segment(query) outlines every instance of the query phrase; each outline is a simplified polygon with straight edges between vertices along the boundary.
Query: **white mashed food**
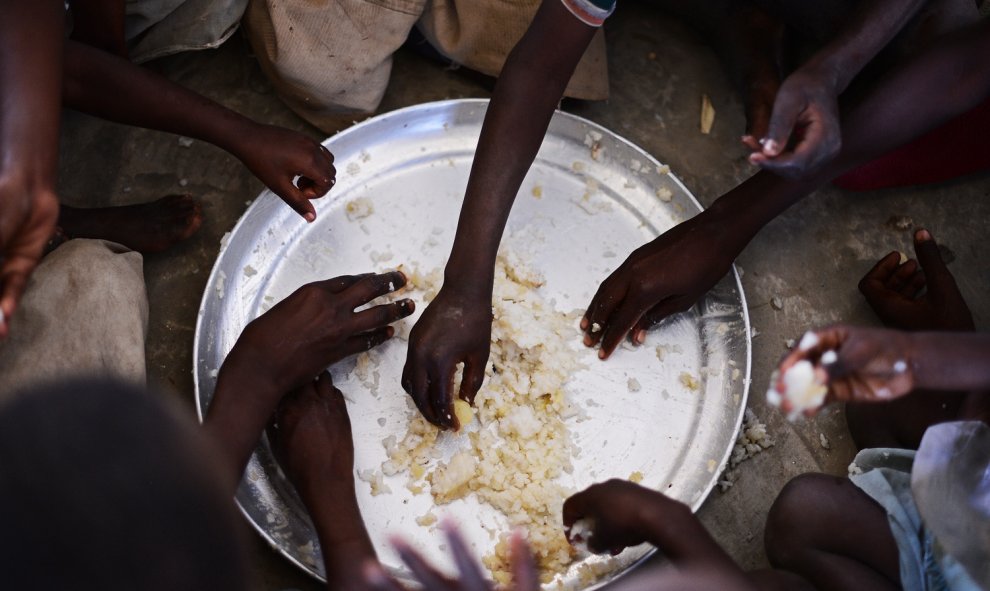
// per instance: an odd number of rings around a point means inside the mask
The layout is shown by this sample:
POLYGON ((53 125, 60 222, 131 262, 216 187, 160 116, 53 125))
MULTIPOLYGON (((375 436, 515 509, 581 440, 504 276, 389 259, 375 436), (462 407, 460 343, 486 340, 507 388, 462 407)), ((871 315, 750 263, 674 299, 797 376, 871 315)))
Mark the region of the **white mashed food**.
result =
POLYGON ((777 389, 778 375, 776 371, 771 378, 771 386, 767 393, 767 400, 770 404, 780 407, 786 399, 789 405, 788 419, 793 421, 800 417, 804 412, 820 407, 824 402, 828 389, 816 376, 813 364, 807 360, 801 360, 786 370, 782 377, 784 389, 782 393, 777 389))
MULTIPOLYGON (((543 581, 547 583, 579 557, 575 549, 569 544, 560 525, 562 502, 571 492, 557 482, 559 476, 572 470, 571 459, 576 452, 566 421, 583 413, 565 392, 565 383, 580 367, 570 344, 578 342, 577 315, 558 312, 537 291, 544 281, 511 251, 500 252, 495 270, 491 351, 484 384, 474 400, 474 428, 455 437, 467 438, 464 448, 445 462, 435 461, 438 431, 415 410, 410 410, 408 430, 400 441, 386 443, 388 469, 409 474, 408 490, 429 492, 439 505, 470 495, 504 514, 511 528, 523 528, 537 559, 543 581)), ((510 583, 509 542, 507 533, 501 535, 494 552, 483 559, 496 582, 503 585, 510 583)), ((442 275, 438 270, 425 275, 417 272, 408 273, 414 289, 423 291, 428 300, 438 291, 442 275)))

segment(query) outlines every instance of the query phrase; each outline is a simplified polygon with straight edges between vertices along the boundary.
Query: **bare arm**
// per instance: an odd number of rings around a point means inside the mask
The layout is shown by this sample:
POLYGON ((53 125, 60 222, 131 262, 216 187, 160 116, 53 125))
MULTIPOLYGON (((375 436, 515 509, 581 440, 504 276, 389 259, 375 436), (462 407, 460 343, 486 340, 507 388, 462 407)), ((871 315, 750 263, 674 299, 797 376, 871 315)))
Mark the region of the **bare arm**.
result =
POLYGON ((30 275, 40 259, 45 244, 54 230, 58 209, 55 187, 57 168, 64 26, 64 4, 51 0, 0 0, 0 94, 0 338, 8 333, 8 320, 12 316, 30 275))
POLYGON ((982 22, 916 57, 877 83, 873 91, 855 105, 850 105, 842 125, 843 134, 842 149, 837 159, 806 180, 784 178, 763 170, 716 200, 710 208, 633 252, 621 266, 603 282, 589 306, 582 324, 589 346, 602 342, 601 358, 606 358, 631 330, 634 340, 645 338, 645 330, 671 314, 688 309, 729 270, 732 262, 751 240, 772 219, 834 177, 914 139, 978 105, 990 95, 990 69, 985 66, 985 57, 990 54, 990 22, 982 22))
POLYGON ((494 264, 499 244, 513 202, 524 177, 537 154, 558 101, 596 29, 579 21, 557 0, 544 0, 527 32, 508 57, 486 114, 460 215, 450 258, 445 269, 444 286, 413 329, 402 383, 428 421, 445 428, 457 426, 450 408, 454 394, 450 389, 456 364, 465 363, 460 397, 471 401, 483 382, 489 349, 494 264))
POLYGON ((263 182, 309 222, 315 219, 315 209, 309 200, 323 196, 333 184, 335 175, 332 155, 318 143, 300 133, 257 123, 175 83, 148 69, 136 66, 124 58, 70 40, 66 44, 64 101, 67 106, 111 121, 193 137, 213 144, 235 155, 263 182), (301 176, 298 188, 292 181, 297 176, 301 176))
POLYGON ((859 3, 835 37, 785 80, 777 94, 766 138, 761 148, 753 139, 747 143, 757 151, 751 157, 751 162, 788 176, 803 176, 815 172, 837 154, 841 146, 838 98, 861 71, 905 26, 918 12, 927 0, 873 0, 859 3))
POLYGON ((292 391, 310 383, 330 365, 346 357, 372 348, 390 338, 395 331, 388 325, 414 312, 412 300, 402 300, 354 312, 358 308, 405 285, 405 276, 398 272, 377 275, 345 276, 305 285, 248 325, 237 340, 220 369, 212 403, 203 425, 227 456, 231 486, 238 482, 261 435, 283 397, 292 391))

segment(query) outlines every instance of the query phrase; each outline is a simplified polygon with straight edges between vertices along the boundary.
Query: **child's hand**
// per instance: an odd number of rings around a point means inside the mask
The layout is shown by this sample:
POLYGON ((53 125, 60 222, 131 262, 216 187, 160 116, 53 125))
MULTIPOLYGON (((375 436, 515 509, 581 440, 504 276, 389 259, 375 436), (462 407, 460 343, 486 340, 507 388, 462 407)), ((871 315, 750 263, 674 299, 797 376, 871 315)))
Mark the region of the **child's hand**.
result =
MULTIPOLYGON (((809 333, 815 337, 806 337, 801 341, 813 343, 805 348, 798 347, 783 359, 778 370, 780 378, 771 387, 783 394, 783 377, 786 371, 802 360, 811 362, 818 373, 825 372, 828 392, 824 403, 841 401, 852 402, 884 402, 906 395, 914 389, 913 357, 915 348, 910 334, 901 331, 837 325, 809 333)), ((792 411, 785 396, 780 405, 785 412, 792 411)), ((804 412, 810 416, 817 412, 818 407, 804 412)))
POLYGON ((442 428, 459 428, 458 423, 453 411, 453 402, 455 394, 471 404, 483 382, 490 349, 492 315, 490 295, 483 298, 445 286, 427 308, 410 333, 407 357, 402 376, 402 387, 410 394, 425 419, 442 428), (460 392, 452 392, 456 365, 464 363, 460 392))
POLYGON ((353 489, 353 475, 354 453, 351 427, 343 395, 333 384, 331 375, 324 371, 316 381, 312 381, 283 398, 277 410, 274 422, 268 431, 272 446, 279 463, 290 479, 298 488, 304 489, 320 482, 329 482, 329 489, 343 483, 353 489))
POLYGON ((566 499, 563 506, 563 523, 570 542, 584 541, 592 552, 617 554, 627 547, 635 546, 651 540, 651 528, 645 516, 650 512, 660 511, 674 513, 686 513, 690 518, 691 512, 687 507, 657 492, 625 480, 614 479, 594 485, 566 499), (591 530, 590 538, 580 540, 574 539, 572 529, 578 520, 586 520, 591 530))
POLYGON ((827 76, 805 69, 799 69, 788 77, 781 86, 776 97, 767 135, 756 145, 751 142, 748 146, 756 150, 750 156, 750 162, 786 178, 806 178, 819 170, 839 153, 842 143, 837 97, 834 85, 829 80, 827 76))
POLYGON ((600 286, 581 321, 581 328, 586 334, 584 341, 588 347, 601 343, 600 358, 607 359, 629 333, 634 343, 640 344, 645 340, 646 330, 670 315, 687 310, 727 273, 735 257, 741 249, 729 235, 731 224, 706 211, 680 224, 632 253, 600 286))
POLYGON ((23 179, 15 178, 16 175, 5 174, 0 176, 0 339, 9 333, 8 324, 26 287, 30 275, 40 260, 46 244, 54 233, 59 211, 59 204, 54 191, 32 187, 23 179))
MULTIPOLYGON (((455 525, 445 522, 440 525, 446 533, 451 551, 459 572, 459 579, 449 579, 427 563, 425 559, 401 538, 393 538, 393 545, 403 561, 412 572, 415 579, 425 591, 493 591, 494 585, 486 579, 476 560, 472 557, 466 543, 455 525)), ((517 532, 511 537, 511 567, 513 575, 513 584, 502 591, 537 591, 540 587, 537 568, 531 551, 524 537, 517 532)), ((369 563, 365 568, 365 580, 370 589, 377 591, 402 591, 401 587, 386 575, 377 563, 369 563)))
POLYGON ((249 373, 279 395, 305 385, 328 366, 346 357, 375 347, 392 336, 394 330, 388 325, 411 314, 415 308, 414 301, 406 299, 355 312, 356 308, 404 286, 407 280, 400 271, 376 275, 345 276, 304 285, 246 327, 224 363, 221 373, 234 370, 249 373))
POLYGON ((250 132, 233 152, 255 176, 286 202, 290 207, 310 222, 316 219, 315 207, 308 200, 319 198, 326 194, 335 183, 336 170, 333 165, 334 157, 325 147, 301 133, 269 125, 258 125, 251 128, 250 132), (298 184, 293 183, 298 175, 298 184))

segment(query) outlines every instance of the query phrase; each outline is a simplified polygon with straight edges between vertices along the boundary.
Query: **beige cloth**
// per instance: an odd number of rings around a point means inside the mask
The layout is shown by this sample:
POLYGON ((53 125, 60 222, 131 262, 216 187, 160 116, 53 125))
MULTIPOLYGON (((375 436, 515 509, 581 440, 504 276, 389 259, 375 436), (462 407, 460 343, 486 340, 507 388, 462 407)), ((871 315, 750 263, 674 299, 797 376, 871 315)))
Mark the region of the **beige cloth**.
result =
MULTIPOLYGON (((389 81, 393 53, 405 42, 413 26, 417 26, 433 47, 453 62, 488 75, 497 76, 508 54, 529 26, 541 0, 250 0, 243 22, 244 29, 261 66, 283 100, 303 118, 328 132, 335 131, 343 114, 371 113, 378 107, 389 81)), ((566 96, 590 100, 605 100, 609 94, 603 33, 599 31, 580 63, 565 92, 566 96)))
POLYGON ((68 241, 46 257, 34 272, 11 324, 9 338, 0 344, 0 400, 33 383, 68 377, 91 376, 111 376, 142 385, 146 382, 145 347, 148 318, 148 304, 144 281, 142 256, 117 244, 100 240, 77 240, 68 241))

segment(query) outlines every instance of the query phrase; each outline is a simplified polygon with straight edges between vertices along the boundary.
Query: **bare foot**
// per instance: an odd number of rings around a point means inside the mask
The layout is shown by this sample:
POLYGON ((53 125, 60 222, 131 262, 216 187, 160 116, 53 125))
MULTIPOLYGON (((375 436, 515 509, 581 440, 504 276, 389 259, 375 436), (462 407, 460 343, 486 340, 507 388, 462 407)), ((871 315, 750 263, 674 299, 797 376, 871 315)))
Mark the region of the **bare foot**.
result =
POLYGON ((975 327, 971 313, 954 279, 943 261, 937 244, 926 230, 920 229, 915 233, 915 248, 917 260, 911 259, 901 264, 898 252, 892 252, 882 259, 861 280, 859 288, 876 314, 888 327, 914 331, 974 331, 975 327))
POLYGON ((161 252, 188 238, 198 230, 202 222, 202 213, 200 203, 189 195, 170 195, 149 203, 114 207, 81 209, 62 205, 58 224, 69 238, 80 238, 103 239, 121 244, 137 252, 146 253, 161 252))
MULTIPOLYGON (((941 255, 938 246, 928 231, 920 229, 915 232, 915 250, 918 258, 900 263, 900 253, 892 252, 878 262, 861 280, 859 288, 876 314, 887 327, 913 331, 939 330, 950 331, 974 331, 972 315, 941 255)), ((965 404, 970 395, 963 393, 917 391, 888 404, 846 405, 846 416, 849 429, 858 447, 892 447, 917 448, 926 429, 933 424, 959 419, 964 413, 977 413, 985 411, 982 402, 990 398, 982 395, 977 403, 965 404)))

